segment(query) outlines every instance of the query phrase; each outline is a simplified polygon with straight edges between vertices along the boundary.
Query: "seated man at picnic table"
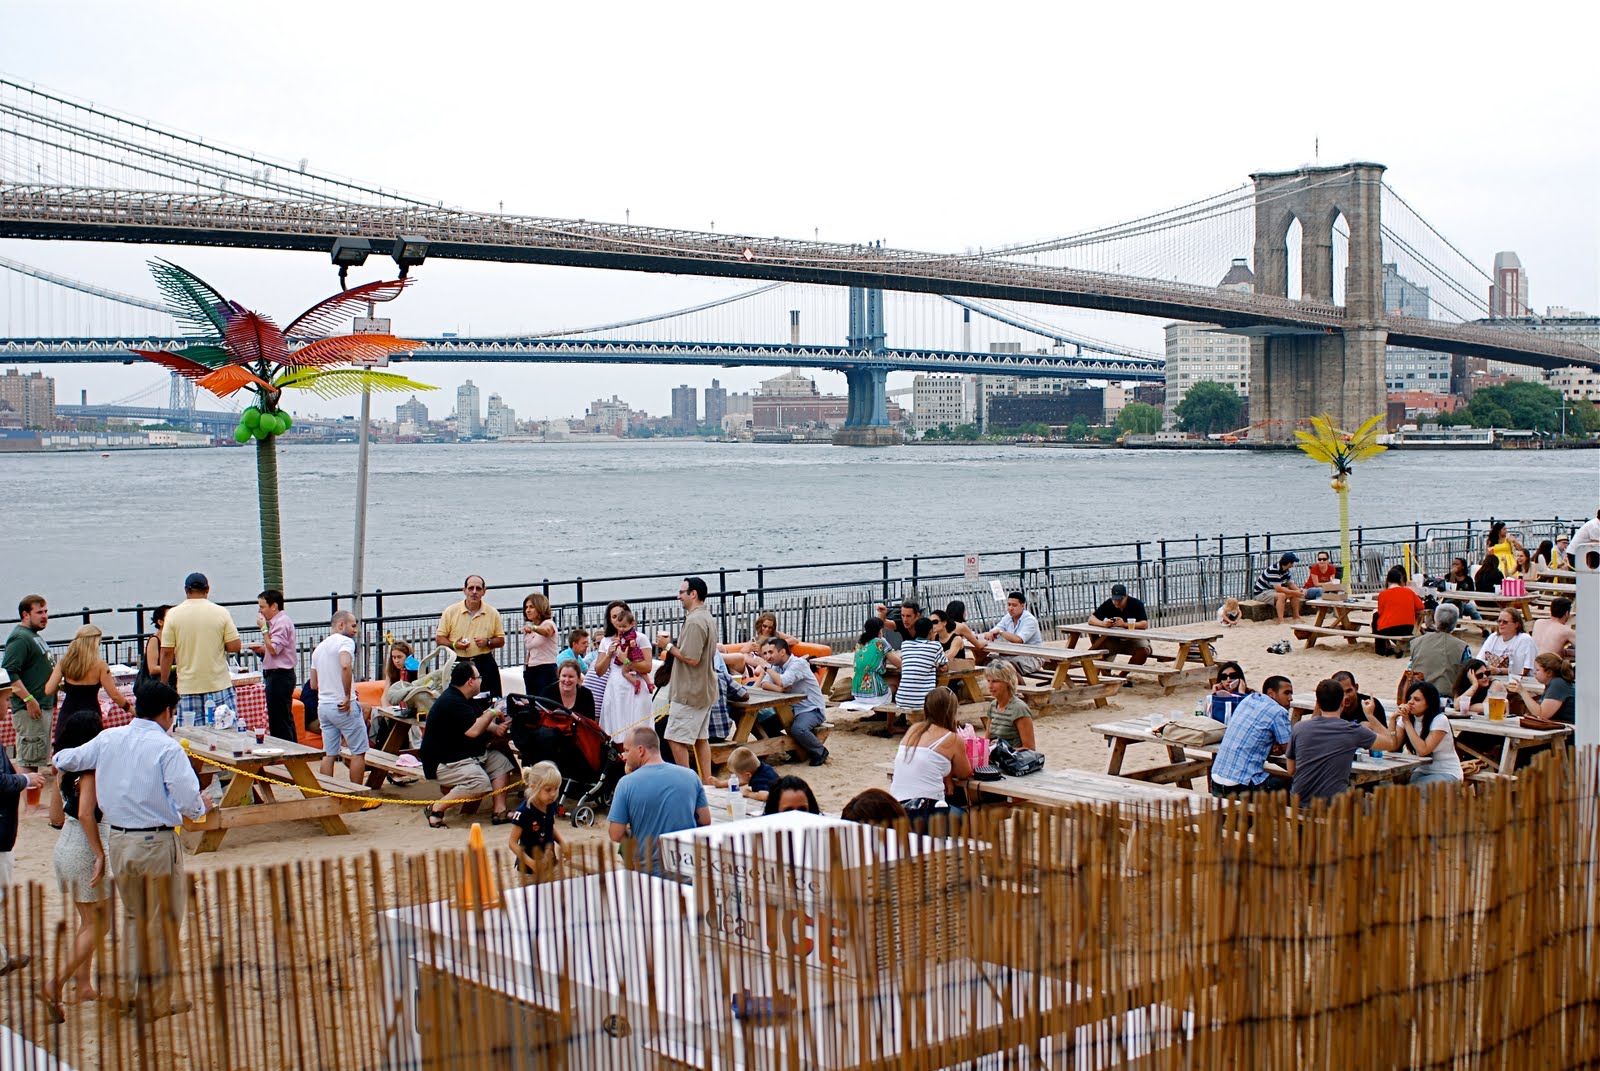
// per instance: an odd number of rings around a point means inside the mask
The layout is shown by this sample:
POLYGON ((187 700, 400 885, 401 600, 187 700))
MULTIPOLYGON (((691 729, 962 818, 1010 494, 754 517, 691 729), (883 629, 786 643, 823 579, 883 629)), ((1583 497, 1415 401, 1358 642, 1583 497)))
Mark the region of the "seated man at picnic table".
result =
POLYGON ((1353 763, 1358 749, 1375 747, 1384 751, 1399 750, 1399 740, 1379 719, 1373 699, 1367 698, 1361 702, 1366 723, 1355 723, 1342 716, 1346 689, 1336 680, 1324 679, 1316 687, 1316 711, 1293 727, 1287 754, 1287 769, 1292 778, 1291 792, 1304 807, 1317 799, 1330 800, 1350 787, 1353 763))
POLYGON ((1289 706, 1293 698, 1293 683, 1284 676, 1270 676, 1263 684, 1261 691, 1246 695, 1229 717, 1210 771, 1210 791, 1213 796, 1228 797, 1263 791, 1282 791, 1290 787, 1288 782, 1267 772, 1264 766, 1270 754, 1282 754, 1291 737, 1289 706))
MULTIPOLYGON (((419 753, 425 776, 448 790, 441 800, 423 809, 430 828, 445 828, 444 810, 454 804, 480 798, 507 785, 516 765, 504 751, 489 746, 505 737, 510 728, 498 720, 498 713, 492 705, 480 710, 474 701, 483 683, 479 669, 472 659, 462 659, 453 665, 450 685, 428 711, 419 753)), ((509 822, 507 802, 503 791, 494 793, 492 825, 509 822)))
POLYGON ((1411 642, 1409 670, 1421 674, 1422 679, 1433 685, 1443 695, 1452 697, 1462 664, 1471 656, 1468 643, 1453 634, 1459 622, 1460 611, 1453 603, 1442 603, 1435 608, 1433 615, 1433 630, 1425 633, 1411 642))
POLYGON ((1277 616, 1277 624, 1286 624, 1286 610, 1290 619, 1299 620, 1301 606, 1307 593, 1291 580, 1292 566, 1299 560, 1294 552, 1287 552, 1280 556, 1277 567, 1265 569, 1256 579, 1253 590, 1254 597, 1260 599, 1269 597, 1273 600, 1277 616))
MULTIPOLYGON (((1010 643, 1042 647, 1043 639, 1037 617, 1027 610, 1025 595, 1020 591, 1011 591, 1007 597, 1007 616, 998 621, 994 627, 983 633, 977 639, 976 644, 981 652, 988 641, 999 640, 1010 643)), ((1015 656, 993 655, 988 660, 1008 662, 1016 669, 1019 675, 1036 671, 1042 663, 1040 659, 1015 656)))
POLYGON ((826 721, 825 702, 818 680, 807 659, 791 653, 789 643, 780 635, 767 640, 762 656, 756 658, 750 663, 759 675, 755 686, 772 688, 780 692, 803 694, 804 698, 794 705, 792 720, 787 730, 790 737, 808 757, 811 767, 822 766, 827 760, 829 751, 815 735, 815 730, 826 721))
POLYGON ((1550 617, 1534 621, 1531 635, 1539 653, 1548 653, 1569 659, 1573 658, 1575 651, 1576 633, 1570 621, 1572 605, 1571 600, 1565 597, 1557 597, 1550 603, 1550 617))
MULTIPOLYGON (((1142 601, 1130 595, 1124 583, 1114 583, 1110 590, 1110 598, 1102 602, 1088 618, 1087 623, 1096 627, 1136 630, 1148 630, 1150 626, 1148 615, 1142 601)), ((1129 665, 1140 665, 1152 655, 1149 640, 1131 637, 1096 637, 1095 644, 1105 650, 1112 661, 1119 654, 1127 654, 1129 665)))

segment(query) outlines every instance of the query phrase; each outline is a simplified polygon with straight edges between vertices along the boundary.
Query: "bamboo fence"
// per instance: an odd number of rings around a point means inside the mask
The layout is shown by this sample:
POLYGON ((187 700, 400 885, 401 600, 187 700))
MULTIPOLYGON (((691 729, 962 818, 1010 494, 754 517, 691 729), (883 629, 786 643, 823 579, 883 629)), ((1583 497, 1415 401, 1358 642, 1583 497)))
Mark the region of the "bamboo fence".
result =
MULTIPOLYGON (((211 872, 190 878, 176 985, 194 1010, 151 1022, 118 1014, 113 1001, 70 1006, 57 1026, 35 989, 70 935, 37 886, 13 889, 3 919, 9 950, 32 954, 32 965, 0 979, 0 1021, 11 1034, 2 1067, 189 1069, 776 1068, 1575 1068, 1600 1063, 1600 982, 1589 968, 1596 931, 1597 754, 1541 762, 1514 781, 1345 794, 1332 807, 1289 808, 1277 801, 1184 809, 1099 806, 979 811, 948 840, 852 825, 806 841, 769 841, 741 851, 700 849, 687 885, 626 872, 611 851, 580 852, 568 879, 524 888, 500 853, 353 858, 211 872)), ((126 999, 123 949, 160 933, 129 933, 119 917, 95 960, 99 992, 126 999)))

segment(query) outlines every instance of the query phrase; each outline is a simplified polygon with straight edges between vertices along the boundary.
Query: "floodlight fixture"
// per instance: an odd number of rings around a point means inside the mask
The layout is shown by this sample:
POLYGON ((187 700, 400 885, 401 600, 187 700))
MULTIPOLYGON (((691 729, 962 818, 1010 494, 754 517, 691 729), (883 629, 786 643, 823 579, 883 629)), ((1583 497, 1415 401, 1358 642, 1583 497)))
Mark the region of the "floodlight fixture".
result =
POLYGON ((429 240, 420 235, 399 235, 395 241, 391 255, 399 266, 401 279, 406 277, 410 267, 423 263, 426 258, 429 247, 429 240))
POLYGON ((372 251, 369 239, 356 237, 342 237, 335 239, 330 252, 332 262, 339 267, 341 289, 345 289, 348 267, 363 265, 372 251))

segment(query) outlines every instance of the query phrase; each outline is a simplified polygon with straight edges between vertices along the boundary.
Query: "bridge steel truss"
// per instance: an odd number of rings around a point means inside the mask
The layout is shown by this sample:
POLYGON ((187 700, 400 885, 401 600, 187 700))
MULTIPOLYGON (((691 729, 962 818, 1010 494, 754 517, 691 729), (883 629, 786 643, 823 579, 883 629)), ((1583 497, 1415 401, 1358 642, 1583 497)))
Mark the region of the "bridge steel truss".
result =
MULTIPOLYGON (((707 342, 673 342, 567 339, 472 339, 442 337, 417 340, 421 347, 397 359, 433 362, 608 363, 679 365, 809 367, 881 377, 891 371, 911 371, 1108 380, 1162 381, 1165 363, 1159 360, 1094 358, 1071 355, 967 353, 956 351, 899 349, 857 350, 844 346, 707 342)), ((48 338, 0 340, 0 359, 31 363, 139 363, 132 349, 178 352, 195 341, 176 337, 138 338, 48 338)), ((291 350, 305 343, 291 340, 291 350)))
POLYGON ((1328 332, 1385 328, 1394 344, 1546 367, 1577 364, 1600 368, 1600 354, 1577 343, 1484 327, 1391 317, 1359 324, 1340 305, 1018 262, 997 254, 945 255, 873 246, 814 242, 476 212, 411 205, 374 206, 333 202, 0 183, 0 237, 218 246, 326 252, 335 237, 364 237, 384 244, 403 234, 420 234, 429 240, 428 257, 557 265, 815 283, 1085 308, 1238 327, 1273 326, 1328 332))

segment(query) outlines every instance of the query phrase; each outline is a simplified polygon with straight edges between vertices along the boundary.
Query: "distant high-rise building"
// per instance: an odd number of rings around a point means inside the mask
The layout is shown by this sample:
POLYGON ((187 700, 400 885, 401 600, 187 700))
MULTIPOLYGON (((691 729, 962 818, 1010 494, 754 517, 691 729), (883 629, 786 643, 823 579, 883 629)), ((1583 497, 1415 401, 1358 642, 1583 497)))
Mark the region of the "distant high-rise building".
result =
POLYGON ((420 402, 414 394, 407 402, 401 404, 396 407, 396 421, 397 425, 409 423, 419 428, 426 428, 429 419, 427 406, 420 402))
POLYGON ((488 400, 485 430, 491 438, 509 437, 516 433, 516 416, 513 408, 505 405, 499 393, 491 393, 488 400))
POLYGON ((610 400, 598 399, 590 403, 584 419, 584 425, 593 432, 604 434, 611 434, 621 437, 627 433, 633 413, 627 404, 614 395, 610 400))
POLYGON ((1490 315, 1493 319, 1531 316, 1528 276, 1515 252, 1504 251, 1496 254, 1489 303, 1490 315))
POLYGON ((912 426, 919 436, 942 425, 952 429, 975 421, 972 377, 956 375, 922 374, 914 376, 912 426))
MULTIPOLYGON (((1211 324, 1178 322, 1165 326, 1165 410, 1168 423, 1176 423, 1175 411, 1193 385, 1203 381, 1215 382, 1233 389, 1242 397, 1249 398, 1251 341, 1248 337, 1227 333, 1211 324)), ((1217 289, 1251 294, 1254 289, 1254 275, 1244 258, 1234 258, 1217 289)))
POLYGON ((23 428, 49 429, 55 426, 55 380, 38 371, 24 374, 12 367, 0 379, 0 401, 5 401, 18 417, 23 428))
POLYGON ((1418 285, 1399 273, 1398 264, 1386 262, 1383 266, 1384 311, 1389 314, 1425 319, 1430 318, 1430 296, 1428 288, 1418 285))
POLYGON ((697 411, 697 389, 686 385, 681 385, 671 390, 671 424, 680 431, 692 431, 698 426, 697 411))
POLYGON ((713 379, 710 386, 704 391, 704 423, 719 430, 722 426, 724 418, 728 413, 728 391, 722 387, 717 379, 713 379))
POLYGON ((483 434, 484 429, 480 405, 480 391, 469 378, 464 384, 458 387, 456 412, 457 428, 457 435, 462 438, 477 437, 483 434))
POLYGON ((1389 346, 1386 352, 1386 388, 1389 393, 1413 393, 1450 394, 1452 386, 1452 355, 1407 347, 1389 346))

